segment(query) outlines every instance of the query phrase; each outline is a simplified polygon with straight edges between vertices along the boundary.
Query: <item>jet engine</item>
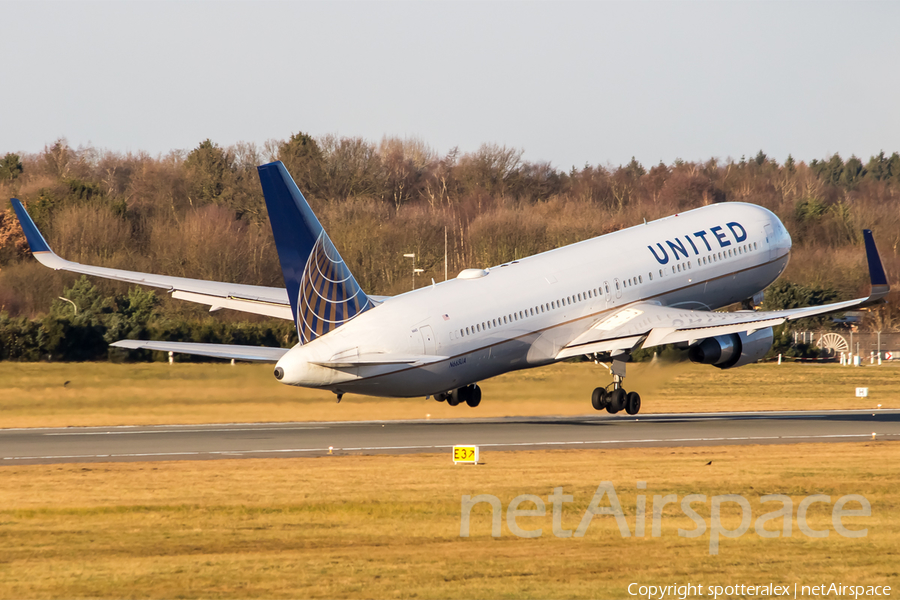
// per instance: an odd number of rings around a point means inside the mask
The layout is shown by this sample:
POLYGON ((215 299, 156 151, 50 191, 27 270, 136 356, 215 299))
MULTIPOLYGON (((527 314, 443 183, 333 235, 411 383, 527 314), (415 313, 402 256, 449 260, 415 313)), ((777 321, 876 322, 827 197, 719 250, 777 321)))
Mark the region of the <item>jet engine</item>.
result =
POLYGON ((773 331, 770 327, 758 330, 750 334, 743 332, 719 336, 705 339, 689 348, 689 357, 692 362, 703 364, 710 364, 719 368, 724 369, 742 366, 759 360, 771 349, 773 341, 773 331))

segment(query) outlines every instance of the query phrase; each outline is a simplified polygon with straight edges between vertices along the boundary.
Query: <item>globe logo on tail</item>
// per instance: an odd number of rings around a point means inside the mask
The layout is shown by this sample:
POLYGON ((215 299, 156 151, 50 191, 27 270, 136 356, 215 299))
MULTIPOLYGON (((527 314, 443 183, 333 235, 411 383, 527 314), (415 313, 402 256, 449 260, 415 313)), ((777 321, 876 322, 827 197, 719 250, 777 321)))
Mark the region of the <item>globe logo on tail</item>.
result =
POLYGON ((350 320, 370 307, 369 299, 362 290, 323 229, 310 253, 302 275, 299 290, 297 308, 297 321, 301 342, 305 344, 320 336, 324 335, 350 320))

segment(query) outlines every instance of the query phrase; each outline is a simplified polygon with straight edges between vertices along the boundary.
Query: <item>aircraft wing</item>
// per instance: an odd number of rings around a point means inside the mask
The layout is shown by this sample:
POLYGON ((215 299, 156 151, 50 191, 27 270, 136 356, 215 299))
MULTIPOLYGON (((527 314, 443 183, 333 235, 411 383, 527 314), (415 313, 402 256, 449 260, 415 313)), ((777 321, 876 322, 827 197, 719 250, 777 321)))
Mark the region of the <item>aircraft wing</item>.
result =
POLYGON ((616 354, 630 351, 640 344, 645 348, 667 344, 683 342, 691 343, 711 337, 742 332, 751 333, 789 321, 844 311, 875 302, 887 295, 890 290, 871 232, 863 230, 872 292, 867 297, 825 305, 775 311, 753 311, 721 312, 688 310, 645 302, 630 304, 610 314, 565 346, 556 357, 559 359, 586 354, 603 353, 616 354))
POLYGON ((261 362, 276 362, 290 350, 285 348, 216 344, 181 342, 149 341, 139 340, 121 340, 109 345, 113 347, 132 349, 143 349, 170 352, 175 352, 219 358, 261 362))
POLYGON ((210 311, 225 308, 293 321, 286 289, 200 280, 85 265, 63 259, 53 252, 19 200, 12 198, 12 203, 32 252, 36 259, 44 265, 55 270, 62 270, 143 285, 167 289, 175 298, 210 305, 210 311))

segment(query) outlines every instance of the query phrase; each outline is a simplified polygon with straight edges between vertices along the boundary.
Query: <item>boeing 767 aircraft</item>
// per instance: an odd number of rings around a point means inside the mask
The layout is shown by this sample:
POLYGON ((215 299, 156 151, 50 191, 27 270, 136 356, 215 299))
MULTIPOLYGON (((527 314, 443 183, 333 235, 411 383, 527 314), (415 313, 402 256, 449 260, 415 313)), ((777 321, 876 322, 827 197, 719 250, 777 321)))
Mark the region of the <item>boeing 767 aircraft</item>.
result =
POLYGON ((692 361, 726 369, 758 361, 772 346, 774 326, 792 320, 845 310, 882 299, 890 289, 870 231, 863 231, 872 291, 868 297, 820 306, 770 312, 712 312, 718 308, 756 296, 782 273, 789 259, 792 238, 771 211, 751 204, 733 202, 714 204, 486 269, 464 269, 457 278, 393 297, 370 296, 363 291, 281 161, 258 167, 286 288, 274 288, 197 280, 83 265, 65 260, 53 253, 18 199, 11 200, 34 256, 47 267, 167 289, 175 298, 294 321, 301 342, 291 349, 122 339, 112 346, 276 363, 273 375, 283 384, 331 390, 339 401, 345 392, 391 397, 431 396, 454 406, 464 402, 473 407, 482 401, 478 382, 513 370, 538 367, 582 354, 611 363, 613 383, 592 391, 594 409, 637 414, 642 401, 637 393, 624 390, 625 366, 633 350, 668 344, 687 346, 692 361))

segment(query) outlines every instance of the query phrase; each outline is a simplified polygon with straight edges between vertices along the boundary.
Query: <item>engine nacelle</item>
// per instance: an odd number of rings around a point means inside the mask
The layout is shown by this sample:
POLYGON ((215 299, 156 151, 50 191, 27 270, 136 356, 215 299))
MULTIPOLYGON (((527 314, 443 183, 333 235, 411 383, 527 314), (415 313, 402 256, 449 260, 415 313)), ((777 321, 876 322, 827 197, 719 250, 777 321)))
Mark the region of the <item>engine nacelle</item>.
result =
POLYGON ((771 349, 773 342, 773 331, 771 327, 756 331, 749 335, 743 332, 708 338, 689 348, 689 357, 692 362, 703 364, 710 364, 719 368, 724 369, 742 366, 759 360, 771 349))

